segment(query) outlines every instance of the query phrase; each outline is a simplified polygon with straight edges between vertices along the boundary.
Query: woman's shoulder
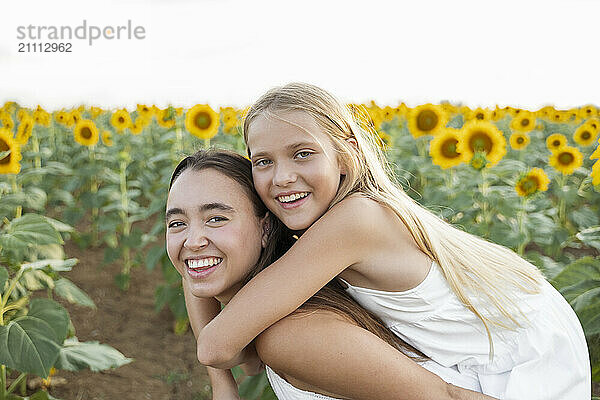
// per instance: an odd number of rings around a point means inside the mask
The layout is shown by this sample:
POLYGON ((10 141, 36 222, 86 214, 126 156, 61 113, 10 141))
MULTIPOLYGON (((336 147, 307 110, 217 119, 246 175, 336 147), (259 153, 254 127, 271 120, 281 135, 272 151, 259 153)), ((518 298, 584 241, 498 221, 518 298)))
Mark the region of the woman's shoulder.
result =
MULTIPOLYGON (((318 309, 309 311, 297 310, 273 324, 262 332, 255 340, 256 349, 260 357, 266 364, 273 365, 294 361, 296 353, 301 352, 306 356, 306 351, 320 351, 314 347, 326 341, 315 341, 315 334, 320 331, 329 331, 335 326, 335 332, 343 336, 343 326, 357 325, 348 319, 333 311, 324 309, 318 309)), ((328 339, 336 340, 330 337, 328 339)))

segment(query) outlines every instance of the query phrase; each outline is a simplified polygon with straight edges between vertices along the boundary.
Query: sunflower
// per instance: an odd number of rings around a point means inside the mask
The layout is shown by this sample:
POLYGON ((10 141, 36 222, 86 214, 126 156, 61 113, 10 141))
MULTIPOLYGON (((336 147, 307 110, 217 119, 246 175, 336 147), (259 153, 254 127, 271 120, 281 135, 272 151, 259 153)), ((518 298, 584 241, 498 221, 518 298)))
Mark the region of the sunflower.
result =
POLYGON ((577 148, 569 146, 564 146, 553 152, 549 160, 549 164, 564 175, 568 175, 572 174, 575 170, 581 166, 583 162, 583 155, 577 148))
POLYGON ((18 174, 20 171, 20 164, 21 156, 20 147, 17 141, 13 139, 11 131, 5 128, 0 128, 0 153, 9 152, 7 155, 0 155, 0 174, 18 174))
POLYGON ((461 139, 460 132, 459 130, 451 128, 446 128, 443 132, 436 136, 430 143, 429 152, 433 163, 439 166, 443 169, 446 169, 460 164, 465 161, 465 157, 457 151, 458 145, 461 139))
POLYGON ((67 118, 65 124, 69 127, 76 125, 82 118, 81 113, 78 109, 74 109, 67 113, 67 118))
POLYGON ((49 113, 45 111, 42 107, 38 105, 36 111, 34 111, 33 116, 35 123, 39 125, 47 127, 49 126, 51 121, 51 117, 49 113))
POLYGON ((570 119, 571 115, 567 111, 555 110, 549 115, 549 119, 554 122, 560 123, 561 122, 566 122, 570 119))
MULTIPOLYGON (((395 106, 394 111, 396 115, 396 116, 401 117, 407 116, 408 108, 405 103, 401 103, 396 107, 395 106)), ((446 110, 449 108, 445 107, 445 111, 446 110)))
POLYGON ((588 146, 592 145, 595 141, 598 131, 593 129, 589 124, 585 123, 578 127, 574 134, 573 138, 575 142, 582 146, 588 146))
POLYGON ((130 114, 126 109, 122 109, 113 113, 110 120, 112 126, 116 129, 119 134, 125 129, 130 127, 132 123, 130 114))
POLYGON ((18 127, 17 132, 15 139, 19 144, 19 145, 24 146, 28 141, 31 136, 34 124, 34 119, 30 116, 23 116, 21 121, 18 127))
POLYGON ((515 189, 518 195, 523 197, 532 195, 538 192, 544 191, 548 191, 548 185, 550 181, 543 169, 539 168, 534 168, 526 174, 521 177, 517 182, 515 186, 515 189))
POLYGON ((22 121, 24 119, 22 118, 30 117, 32 117, 31 116, 28 110, 24 108, 20 108, 18 111, 16 116, 18 121, 22 121))
POLYGON ((141 104, 137 104, 137 109, 138 115, 143 116, 151 120, 154 114, 154 108, 141 104))
POLYGON ((507 114, 508 113, 504 110, 497 107, 496 108, 495 110, 491 111, 490 115, 490 119, 493 121, 498 121, 504 118, 507 114))
POLYGON ((158 125, 164 128, 168 129, 174 127, 176 122, 175 115, 176 117, 176 112, 173 107, 169 107, 163 110, 155 108, 155 113, 158 125))
POLYGON ((135 121, 131 124, 130 129, 131 133, 134 135, 138 135, 142 133, 143 129, 147 126, 148 122, 147 118, 142 116, 138 116, 135 121))
POLYGON ((530 139, 527 133, 519 132, 515 132, 510 136, 509 140, 511 147, 515 150, 521 150, 527 147, 530 142, 530 139))
POLYGON ((525 133, 529 132, 535 128, 535 116, 533 113, 526 111, 522 111, 516 115, 512 120, 510 126, 513 131, 525 133))
POLYGON ((80 143, 81 145, 90 146, 97 144, 99 137, 98 130, 94 122, 90 120, 80 119, 75 126, 73 131, 74 137, 76 142, 80 143))
POLYGON ((491 122, 473 120, 464 124, 461 133, 462 139, 458 143, 458 152, 465 155, 466 160, 471 160, 476 153, 482 153, 490 164, 494 165, 500 161, 506 153, 506 140, 500 130, 491 122))
POLYGON ((100 108, 100 107, 93 106, 89 109, 92 118, 95 119, 99 116, 105 111, 100 108))
POLYGON ((596 161, 592 167, 591 178, 592 176, 592 184, 596 186, 596 185, 600 185, 600 160, 596 161))
POLYGON ((202 139, 209 139, 213 137, 217 134, 219 122, 219 116, 210 106, 199 104, 193 107, 186 113, 185 122, 186 129, 193 135, 202 139))
POLYGON ((232 107, 221 107, 220 112, 223 125, 223 131, 225 134, 234 135, 238 133, 238 130, 234 129, 239 125, 238 112, 232 107))
POLYGON ((554 151, 564 146, 566 146, 567 142, 567 138, 563 135, 559 133, 549 135, 546 139, 546 145, 549 150, 554 151))
POLYGON ((69 119, 69 114, 63 110, 61 110, 55 114, 55 119, 58 123, 65 124, 66 124, 68 119, 69 119))
POLYGON ((10 114, 7 112, 2 111, 1 113, 0 111, 0 123, 2 127, 7 129, 10 131, 12 131, 14 127, 14 122, 10 114))
POLYGON ((105 145, 110 147, 111 146, 114 144, 112 138, 111 132, 107 130, 104 130, 101 135, 102 141, 105 145))
POLYGON ((486 108, 483 108, 479 107, 474 110, 471 110, 465 114, 465 119, 468 120, 477 120, 482 121, 491 120, 492 112, 492 111, 486 108))
POLYGON ((410 110, 408 114, 408 124, 410 132, 415 138, 426 135, 434 135, 447 125, 448 115, 443 107, 430 104, 424 104, 410 110))
POLYGON ((583 107, 582 107, 577 110, 577 113, 580 118, 586 119, 598 116, 600 113, 598 109, 594 106, 592 105, 588 105, 583 107))
POLYGON ((600 131, 600 121, 598 118, 594 117, 595 118, 588 119, 586 122, 587 125, 593 130, 597 132, 600 131))

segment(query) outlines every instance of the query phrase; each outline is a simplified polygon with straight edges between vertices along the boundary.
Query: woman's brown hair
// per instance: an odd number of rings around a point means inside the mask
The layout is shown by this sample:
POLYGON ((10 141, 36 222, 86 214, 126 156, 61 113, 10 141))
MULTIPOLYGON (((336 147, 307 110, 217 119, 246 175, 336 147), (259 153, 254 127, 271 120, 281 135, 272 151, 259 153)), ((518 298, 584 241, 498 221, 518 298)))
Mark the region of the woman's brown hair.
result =
MULTIPOLYGON (((419 360, 427 359, 422 353, 407 344, 391 332, 379 318, 363 308, 350 297, 335 278, 303 304, 295 313, 299 315, 309 312, 320 310, 328 310, 348 319, 379 337, 411 358, 419 360)), ((262 218, 267 214, 268 210, 261 200, 254 188, 251 166, 251 162, 246 158, 234 152, 219 149, 199 150, 194 154, 183 159, 176 167, 170 180, 169 189, 180 174, 187 169, 198 171, 206 169, 213 169, 238 182, 252 203, 256 216, 262 218)), ((245 284, 260 272, 278 259, 291 247, 295 240, 291 231, 273 215, 269 213, 269 237, 266 246, 263 250, 257 263, 250 271, 243 282, 245 284)))

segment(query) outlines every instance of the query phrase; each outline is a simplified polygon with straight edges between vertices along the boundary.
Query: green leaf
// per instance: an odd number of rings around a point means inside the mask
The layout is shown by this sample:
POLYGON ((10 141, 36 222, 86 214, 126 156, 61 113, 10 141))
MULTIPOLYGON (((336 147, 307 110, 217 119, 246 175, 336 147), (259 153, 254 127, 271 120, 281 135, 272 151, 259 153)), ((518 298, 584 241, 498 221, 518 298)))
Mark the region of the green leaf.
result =
POLYGON ((563 271, 565 266, 557 262, 553 259, 537 252, 532 251, 525 254, 525 258, 539 268, 547 279, 552 279, 558 275, 559 273, 563 271))
POLYGON ((12 220, 9 226, 6 234, 0 235, 0 246, 7 248, 16 248, 25 249, 31 245, 56 244, 62 244, 63 242, 59 233, 43 216, 35 214, 26 214, 19 218, 12 220))
POLYGON ((95 309, 96 306, 92 299, 82 290, 69 280, 65 278, 61 278, 55 282, 54 292, 59 296, 65 299, 71 303, 95 309))
POLYGON ((66 339, 60 351, 59 356, 55 364, 55 368, 71 371, 79 371, 85 369, 89 369, 95 372, 119 367, 134 361, 126 357, 121 353, 110 346, 95 341, 85 342, 79 342, 77 337, 66 339))
POLYGON ((147 254, 145 260, 146 268, 149 270, 153 270, 155 267, 160 258, 166 253, 165 251, 165 247, 163 246, 155 246, 150 249, 147 254))
POLYGON ((130 281, 130 274, 120 273, 121 274, 116 274, 114 277, 115 283, 120 289, 124 291, 128 289, 130 281))
POLYGON ((72 232, 75 230, 72 226, 55 219, 45 216, 45 218, 57 231, 62 232, 72 232))
POLYGON ((54 332, 57 343, 62 343, 65 339, 68 332, 70 319, 66 309, 56 302, 52 300, 43 298, 36 298, 31 301, 29 311, 27 316, 31 318, 37 318, 42 320, 49 324, 54 332))
POLYGON ((8 272, 6 268, 1 266, 0 267, 0 293, 3 293, 5 284, 8 279, 8 272))
POLYGON ((252 400, 258 400, 268 385, 268 380, 265 372, 260 373, 262 374, 248 377, 239 385, 239 394, 242 398, 252 400))
POLYGON ((586 245, 600 250, 600 226, 594 227, 582 230, 582 231, 576 234, 577 239, 586 245))
POLYGON ((51 259, 41 260, 29 263, 22 264, 22 269, 30 269, 37 270, 42 269, 47 267, 51 268, 54 272, 64 272, 71 271, 72 267, 77 264, 78 260, 73 258, 65 260, 57 259, 51 259))
POLYGON ((51 368, 59 354, 60 346, 55 340, 52 328, 48 323, 41 319, 28 316, 25 316, 9 322, 6 326, 0 326, 0 364, 4 364, 9 368, 17 370, 21 372, 31 373, 44 378, 48 376, 51 368))

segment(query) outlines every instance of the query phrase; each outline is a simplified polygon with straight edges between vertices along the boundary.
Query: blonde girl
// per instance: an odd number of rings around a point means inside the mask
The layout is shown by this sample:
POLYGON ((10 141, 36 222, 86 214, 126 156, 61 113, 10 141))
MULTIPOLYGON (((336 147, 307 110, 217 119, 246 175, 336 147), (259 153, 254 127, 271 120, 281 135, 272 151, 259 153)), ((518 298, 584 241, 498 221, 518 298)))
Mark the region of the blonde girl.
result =
POLYGON ((327 92, 312 85, 294 83, 268 91, 250 109, 244 123, 244 134, 252 164, 255 187, 266 206, 289 228, 297 233, 299 239, 287 253, 244 286, 221 313, 200 332, 198 339, 198 357, 205 365, 227 366, 258 334, 295 309, 335 277, 364 308, 379 316, 396 335, 443 366, 455 368, 462 374, 478 379, 484 393, 503 399, 588 399, 591 392, 591 377, 587 345, 578 319, 564 299, 544 278, 537 268, 508 249, 454 228, 413 201, 391 178, 390 170, 370 131, 356 120, 348 109, 327 92))
MULTIPOLYGON (((300 400, 344 398, 362 398, 381 399, 400 398, 416 400, 435 399, 485 400, 490 397, 448 384, 401 353, 397 349, 410 350, 408 346, 390 332, 380 321, 358 305, 333 283, 321 290, 295 313, 279 321, 256 338, 256 348, 267 364, 268 378, 280 400, 300 400)), ((290 245, 292 235, 269 213, 253 188, 250 162, 239 154, 221 150, 208 150, 185 158, 175 169, 169 189, 166 214, 168 256, 181 276, 187 308, 193 330, 196 334, 212 316, 236 293, 246 280, 278 258, 290 245)), ((230 371, 208 368, 214 400, 238 399, 238 389, 230 371)), ((454 384, 469 384, 456 371, 427 360, 421 364, 454 384)), ((259 360, 245 364, 246 370, 258 372, 259 360)))

